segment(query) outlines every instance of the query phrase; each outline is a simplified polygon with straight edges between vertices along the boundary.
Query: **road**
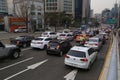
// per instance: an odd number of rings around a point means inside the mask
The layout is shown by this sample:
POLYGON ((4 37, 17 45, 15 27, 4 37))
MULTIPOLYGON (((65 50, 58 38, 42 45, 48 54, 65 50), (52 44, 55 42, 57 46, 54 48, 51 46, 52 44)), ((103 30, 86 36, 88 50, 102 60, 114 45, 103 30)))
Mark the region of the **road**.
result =
POLYGON ((107 52, 109 44, 109 41, 107 41, 107 42, 102 48, 98 54, 97 57, 97 59, 93 64, 90 70, 77 69, 72 67, 66 67, 64 64, 64 59, 65 55, 62 57, 60 57, 56 55, 47 55, 45 51, 45 50, 32 49, 30 48, 22 49, 22 54, 20 58, 18 59, 13 60, 9 59, 5 59, 0 61, 0 80, 98 80, 99 75, 101 71, 105 58, 105 56, 107 52), (69 79, 69 78, 73 77, 72 78, 74 77, 74 79, 69 79), (65 79, 66 77, 67 79, 65 79))

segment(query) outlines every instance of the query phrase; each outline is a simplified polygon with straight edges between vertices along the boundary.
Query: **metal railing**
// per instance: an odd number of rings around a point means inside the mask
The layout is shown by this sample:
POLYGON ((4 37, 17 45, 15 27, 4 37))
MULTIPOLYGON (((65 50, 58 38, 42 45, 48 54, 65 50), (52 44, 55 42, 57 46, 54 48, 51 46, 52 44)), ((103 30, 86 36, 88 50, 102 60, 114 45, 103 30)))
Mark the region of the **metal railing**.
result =
POLYGON ((118 70, 117 72, 118 68, 118 66, 117 62, 118 64, 117 60, 118 48, 118 42, 117 35, 116 33, 113 37, 113 42, 112 51, 110 63, 107 76, 107 80, 118 80, 118 70))

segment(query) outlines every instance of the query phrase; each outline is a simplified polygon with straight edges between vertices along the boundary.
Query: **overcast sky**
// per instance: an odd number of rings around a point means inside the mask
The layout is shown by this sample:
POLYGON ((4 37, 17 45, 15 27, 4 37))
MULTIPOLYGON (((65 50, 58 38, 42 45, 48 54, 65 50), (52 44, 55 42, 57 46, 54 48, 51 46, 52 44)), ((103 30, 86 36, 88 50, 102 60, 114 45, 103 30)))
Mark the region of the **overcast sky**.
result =
MULTIPOLYGON (((91 0, 91 7, 94 11, 94 13, 101 13, 101 11, 105 9, 106 8, 107 8, 111 9, 114 5, 116 1, 116 0, 91 0)), ((120 0, 117 0, 117 2, 119 2, 120 0)))

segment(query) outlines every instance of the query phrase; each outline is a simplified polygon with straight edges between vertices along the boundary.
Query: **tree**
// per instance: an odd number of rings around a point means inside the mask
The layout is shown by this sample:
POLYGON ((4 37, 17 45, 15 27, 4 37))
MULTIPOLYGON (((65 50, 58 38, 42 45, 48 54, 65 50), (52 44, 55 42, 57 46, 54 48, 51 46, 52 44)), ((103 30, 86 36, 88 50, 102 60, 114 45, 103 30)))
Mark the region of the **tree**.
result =
POLYGON ((30 31, 32 30, 32 26, 31 28, 29 25, 31 18, 31 12, 34 8, 34 6, 33 1, 35 0, 13 0, 14 6, 14 15, 17 17, 23 18, 25 22, 27 30, 30 31))

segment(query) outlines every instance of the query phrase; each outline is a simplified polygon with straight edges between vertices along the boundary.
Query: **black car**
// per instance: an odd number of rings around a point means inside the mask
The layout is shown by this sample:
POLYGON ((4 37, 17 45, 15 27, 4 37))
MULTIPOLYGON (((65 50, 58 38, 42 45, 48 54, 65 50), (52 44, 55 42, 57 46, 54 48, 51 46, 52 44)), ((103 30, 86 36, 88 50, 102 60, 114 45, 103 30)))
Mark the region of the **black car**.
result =
POLYGON ((69 50, 72 46, 69 40, 52 40, 52 42, 51 40, 47 46, 47 49, 46 50, 47 54, 59 54, 57 55, 61 56, 69 51, 69 50))
POLYGON ((28 35, 22 35, 24 36, 20 36, 14 39, 12 39, 10 40, 11 44, 17 45, 19 47, 25 47, 30 46, 31 40, 35 39, 34 38, 34 36, 28 35))
POLYGON ((20 48, 19 48, 15 45, 4 45, 0 40, 0 59, 8 57, 15 59, 20 57, 20 52, 21 52, 20 48))

